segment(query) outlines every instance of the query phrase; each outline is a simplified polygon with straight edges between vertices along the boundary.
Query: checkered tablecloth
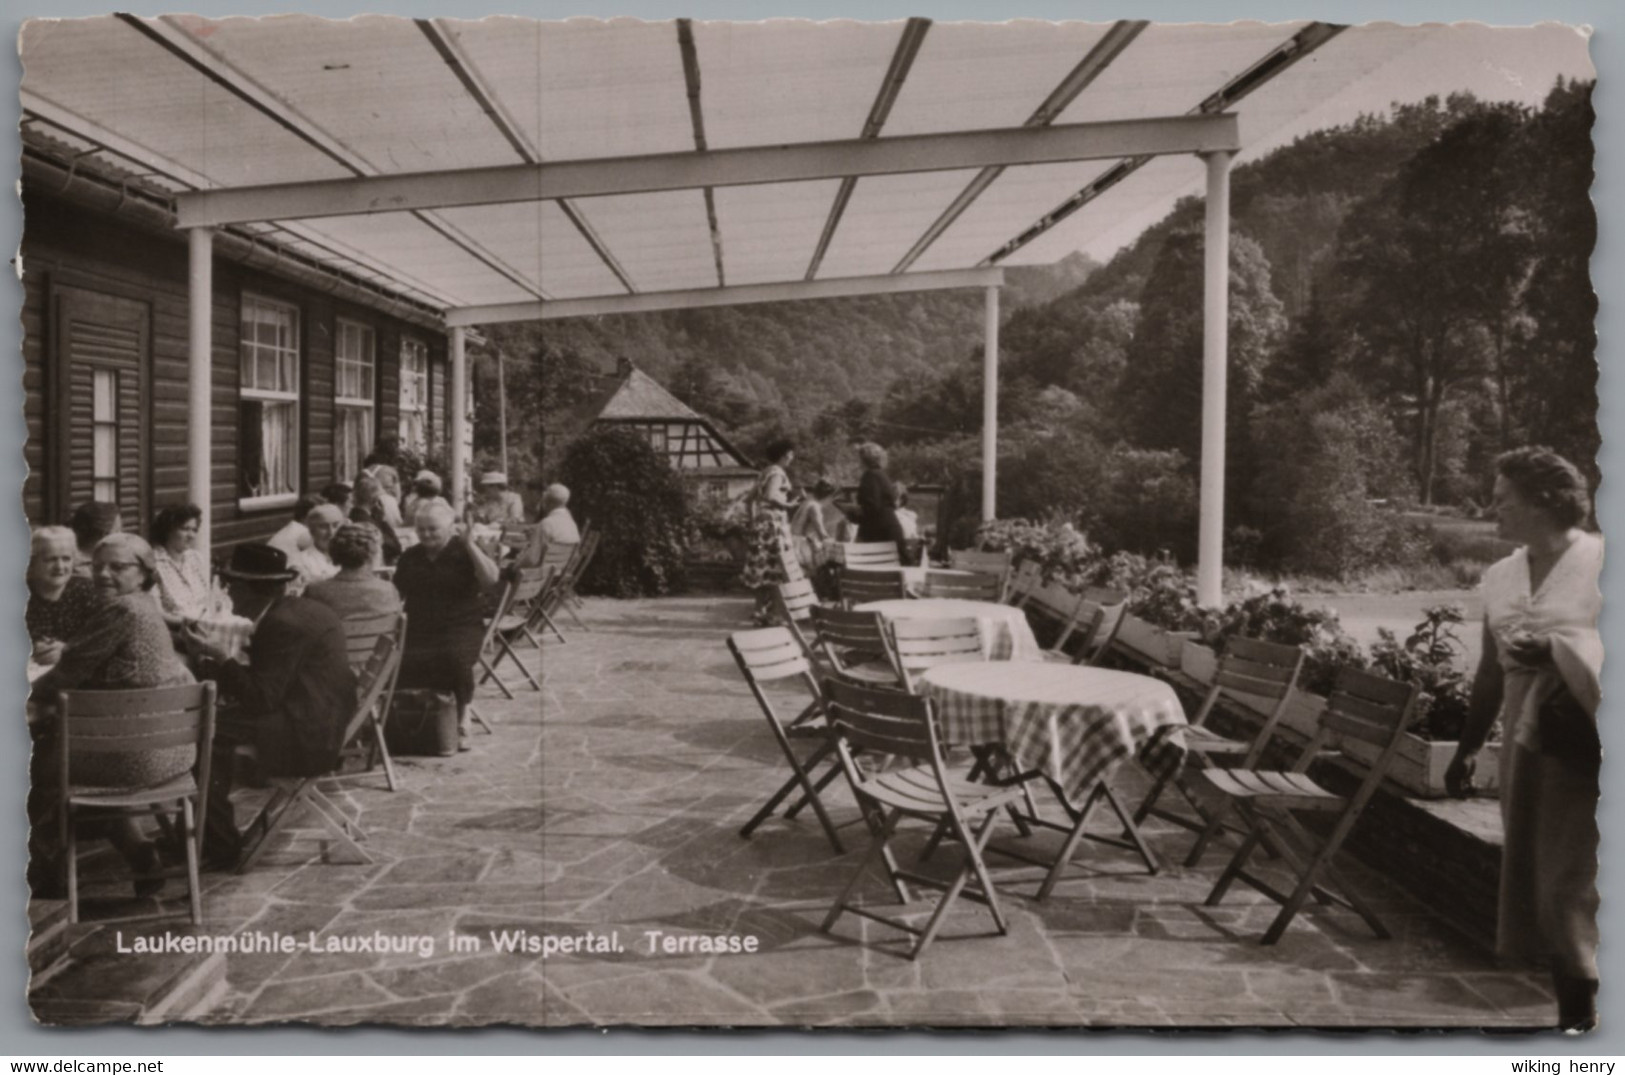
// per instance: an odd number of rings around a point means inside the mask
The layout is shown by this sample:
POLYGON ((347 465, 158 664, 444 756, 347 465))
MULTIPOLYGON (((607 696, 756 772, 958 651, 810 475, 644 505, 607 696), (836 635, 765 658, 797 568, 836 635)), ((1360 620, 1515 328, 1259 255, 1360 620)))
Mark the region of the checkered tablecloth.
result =
POLYGON ((944 741, 964 745, 1000 744, 1020 772, 1042 772, 1076 802, 1117 762, 1134 755, 1154 776, 1175 771, 1184 761, 1183 730, 1188 726, 1182 706, 1170 685, 1142 675, 1080 666, 1025 663, 959 663, 932 668, 923 677, 924 690, 934 705, 944 741))
POLYGON ((944 619, 975 618, 980 624, 988 658, 993 661, 1037 662, 1042 660, 1042 651, 1022 610, 997 603, 953 598, 924 598, 920 599, 896 599, 870 602, 857 606, 857 610, 878 612, 887 619, 908 618, 944 619))

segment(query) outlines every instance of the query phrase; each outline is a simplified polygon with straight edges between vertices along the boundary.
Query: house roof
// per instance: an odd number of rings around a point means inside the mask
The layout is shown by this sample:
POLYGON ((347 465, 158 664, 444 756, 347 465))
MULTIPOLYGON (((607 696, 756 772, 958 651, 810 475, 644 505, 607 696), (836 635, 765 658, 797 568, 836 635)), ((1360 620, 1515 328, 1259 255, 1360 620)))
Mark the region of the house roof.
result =
POLYGON ((664 420, 706 422, 704 418, 679 400, 655 380, 633 365, 621 379, 609 399, 599 411, 597 417, 602 420, 664 420))

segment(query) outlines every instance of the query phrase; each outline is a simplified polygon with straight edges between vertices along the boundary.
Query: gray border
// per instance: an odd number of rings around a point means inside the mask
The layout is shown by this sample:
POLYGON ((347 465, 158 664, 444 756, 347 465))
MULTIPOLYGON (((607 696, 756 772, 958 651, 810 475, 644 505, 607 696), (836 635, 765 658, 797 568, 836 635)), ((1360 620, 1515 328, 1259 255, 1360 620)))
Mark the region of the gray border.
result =
MULTIPOLYGON (((651 1053, 1084 1053, 1128 1055, 1293 1054, 1625 1055, 1625 955, 1611 944, 1625 924, 1616 854, 1625 844, 1625 806, 1605 792, 1602 810, 1603 1030, 1585 1039, 1363 1033, 1350 1035, 1007 1032, 973 1034, 736 1032, 727 1033, 486 1031, 113 1029, 69 1032, 36 1027, 26 1009, 22 955, 26 934, 23 877, 28 739, 18 718, 0 748, 0 862, 20 865, 0 871, 9 898, 0 921, 0 948, 13 962, 0 987, 0 1053, 26 1056, 351 1053, 373 1054, 651 1053)), ((1403 0, 1292 2, 1285 0, 1235 0, 1222 6, 1189 0, 1141 0, 1133 5, 1068 3, 1063 0, 913 0, 740 1, 736 0, 542 0, 485 7, 467 0, 395 0, 387 5, 341 0, 303 0, 297 11, 337 18, 366 13, 470 17, 496 13, 555 19, 575 15, 754 19, 780 16, 877 20, 919 15, 945 20, 1150 18, 1157 21, 1284 20, 1310 17, 1341 22, 1478 21, 1511 26, 1549 20, 1593 26, 1592 58, 1599 73, 1596 198, 1602 226, 1592 273, 1604 300, 1599 317, 1603 430, 1621 417, 1620 328, 1607 295, 1625 275, 1625 264, 1610 241, 1625 195, 1618 173, 1625 94, 1616 78, 1622 51, 1610 34, 1625 29, 1625 13, 1601 0, 1403 0)), ((20 506, 24 430, 16 408, 0 427, 0 502, 20 506)), ((266 14, 295 8, 250 0, 191 0, 183 3, 125 2, 120 9, 150 16, 179 9, 204 15, 266 14)), ((0 33, 15 43, 23 19, 43 10, 61 18, 105 14, 114 6, 87 0, 36 0, 25 13, 14 0, 3 0, 0 33)), ((0 576, 16 612, 0 620, 0 653, 25 654, 22 571, 13 569, 0 576)), ((0 560, 21 566, 27 556, 27 529, 18 506, 0 520, 0 560)), ((0 351, 10 385, 21 384, 19 322, 0 317, 0 351)), ((1620 534, 1625 502, 1607 481, 1598 500, 1603 531, 1620 534)), ((0 209, 0 249, 17 250, 22 213, 9 198, 0 209)), ((0 84, 13 102, 21 72, 13 44, 0 55, 0 84)), ((0 172, 5 190, 16 190, 19 145, 9 132, 0 172)), ((1609 697, 1625 697, 1625 659, 1609 662, 1604 681, 1609 697)), ((1625 449, 1606 436, 1600 465, 1608 476, 1625 466, 1625 449)), ((1606 638, 1620 638, 1625 602, 1608 601, 1603 618, 1606 638)), ((20 310, 21 288, 14 275, 0 283, 6 310, 20 310)), ((1621 571, 1613 566, 1604 573, 1605 594, 1618 594, 1621 571)), ((1617 729, 1604 728, 1609 745, 1625 743, 1617 729)))

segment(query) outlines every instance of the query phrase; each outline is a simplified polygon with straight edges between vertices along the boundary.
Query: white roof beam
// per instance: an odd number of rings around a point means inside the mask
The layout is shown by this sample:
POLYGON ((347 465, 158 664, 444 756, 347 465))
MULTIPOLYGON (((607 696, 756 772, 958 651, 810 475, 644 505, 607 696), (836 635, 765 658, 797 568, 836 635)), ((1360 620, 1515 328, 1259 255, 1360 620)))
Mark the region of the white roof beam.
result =
POLYGON ((910 173, 1184 153, 1235 152, 1241 148, 1236 116, 1220 114, 913 135, 867 141, 860 139, 518 165, 217 189, 178 195, 181 227, 212 226, 267 220, 298 219, 664 191, 910 173))
MULTIPOLYGON (((701 94, 701 79, 697 50, 692 31, 692 19, 680 18, 675 21, 684 74, 685 88, 696 150, 703 153, 708 150, 701 94)), ((722 239, 716 210, 713 187, 707 186, 702 189, 713 253, 718 286, 726 286, 722 239)))
POLYGON ((1003 282, 1003 269, 989 268, 853 277, 604 296, 578 299, 465 307, 446 311, 446 324, 451 327, 521 321, 531 321, 785 301, 905 293, 951 289, 999 287, 1003 282))

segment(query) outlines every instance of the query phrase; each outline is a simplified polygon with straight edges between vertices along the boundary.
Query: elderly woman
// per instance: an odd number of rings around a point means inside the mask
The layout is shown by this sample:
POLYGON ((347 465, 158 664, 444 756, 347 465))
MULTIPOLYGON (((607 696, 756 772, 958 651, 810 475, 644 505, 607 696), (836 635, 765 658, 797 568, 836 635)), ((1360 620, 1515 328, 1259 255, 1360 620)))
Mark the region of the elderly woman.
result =
POLYGON ((752 495, 753 518, 750 541, 742 574, 743 583, 755 593, 755 604, 752 619, 758 626, 770 623, 775 587, 789 579, 786 561, 795 556, 788 515, 794 508, 787 468, 794 459, 794 444, 788 440, 777 440, 767 446, 765 454, 770 464, 762 471, 752 495))
POLYGON ((123 528, 122 515, 117 505, 109 502, 94 501, 81 504, 75 509, 67 524, 76 536, 78 551, 75 564, 75 573, 87 579, 91 577, 91 563, 92 553, 99 541, 110 534, 121 532, 123 528))
POLYGON ((339 569, 330 556, 331 541, 346 520, 343 509, 335 503, 324 503, 312 508, 306 517, 305 524, 310 531, 312 543, 310 548, 302 551, 298 560, 289 564, 300 572, 300 586, 307 587, 315 582, 333 577, 339 569))
POLYGON ((94 584, 90 579, 73 573, 78 546, 75 534, 65 526, 42 527, 32 534, 27 579, 29 594, 25 616, 26 627, 34 647, 33 660, 42 665, 54 664, 61 656, 64 640, 78 633, 94 615, 98 603, 94 584))
MULTIPOLYGON (((171 636, 151 592, 158 578, 152 546, 135 534, 111 534, 98 543, 93 554, 93 579, 99 604, 90 623, 66 641, 60 661, 34 684, 35 695, 46 699, 59 690, 124 690, 173 686, 195 682, 173 647, 171 636)), ((186 745, 153 749, 134 754, 91 754, 73 759, 70 779, 74 784, 109 788, 153 786, 189 770, 195 761, 195 748, 186 745)), ((125 818, 109 823, 107 834, 137 875, 153 872, 160 864, 155 846, 145 838, 134 819, 125 818)), ((137 895, 150 894, 163 884, 161 878, 138 877, 135 883, 137 895)))
POLYGON ((1497 718, 1501 720, 1500 803, 1505 829, 1498 910, 1498 953, 1504 957, 1541 960, 1550 965, 1561 1028, 1578 1031, 1596 1026, 1598 806, 1601 749, 1596 724, 1602 651, 1598 625, 1603 539, 1580 528, 1590 513, 1589 487, 1577 468, 1548 448, 1523 448, 1499 457, 1493 495, 1500 536, 1523 546, 1486 570, 1481 587, 1485 610, 1483 655, 1473 682, 1468 721, 1446 775, 1447 786, 1459 796, 1468 792, 1476 756, 1497 718))
POLYGON ((403 500, 402 507, 403 520, 408 524, 414 524, 418 509, 430 503, 438 502, 450 508, 450 504, 442 495, 442 483, 440 477, 431 470, 423 469, 416 475, 411 489, 403 500))
POLYGON ((893 542, 897 544, 900 557, 907 558, 906 538, 897 514, 898 498, 896 489, 886 473, 887 455, 880 445, 871 442, 861 445, 858 451, 863 470, 858 489, 857 498, 860 512, 857 537, 858 542, 893 542))
POLYGON ((398 687, 447 691, 455 694, 459 713, 460 749, 467 749, 466 720, 475 685, 473 667, 478 658, 484 634, 484 604, 482 594, 497 585, 500 570, 494 561, 469 540, 456 532, 455 515, 449 506, 433 503, 419 509, 415 522, 419 543, 402 554, 394 579, 410 621, 398 687))
POLYGON ((163 508, 155 518, 150 531, 158 580, 157 593, 165 622, 173 628, 194 624, 211 611, 211 570, 207 556, 197 545, 202 516, 201 509, 193 503, 163 508))
POLYGON ((303 595, 329 607, 341 617, 377 615, 398 612, 401 607, 400 594, 392 584, 374 576, 373 566, 380 554, 381 538, 377 528, 367 523, 350 523, 341 527, 334 536, 329 547, 331 558, 339 570, 332 578, 311 584, 303 595))

